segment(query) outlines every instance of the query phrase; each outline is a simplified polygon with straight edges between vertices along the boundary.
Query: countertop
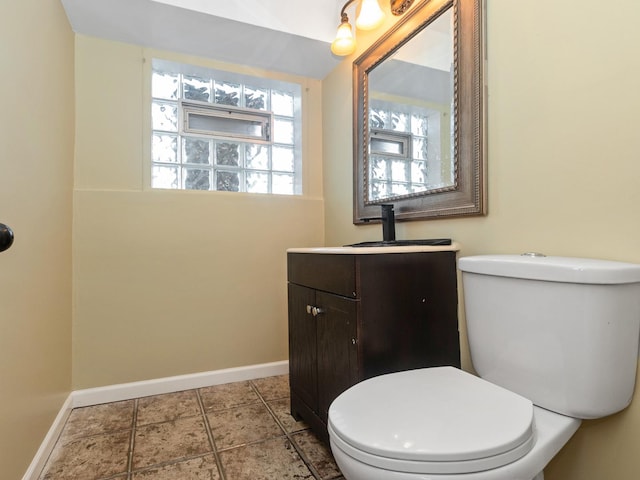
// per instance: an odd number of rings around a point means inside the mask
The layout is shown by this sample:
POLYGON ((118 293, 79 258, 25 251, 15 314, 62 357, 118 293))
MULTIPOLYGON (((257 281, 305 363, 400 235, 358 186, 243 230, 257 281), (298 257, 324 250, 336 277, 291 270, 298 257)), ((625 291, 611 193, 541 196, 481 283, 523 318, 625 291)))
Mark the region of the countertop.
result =
POLYGON ((404 246, 361 247, 321 247, 291 248, 287 249, 287 253, 303 253, 326 254, 387 254, 410 253, 432 252, 453 251, 460 251, 460 245, 453 241, 451 245, 425 246, 426 245, 404 246))

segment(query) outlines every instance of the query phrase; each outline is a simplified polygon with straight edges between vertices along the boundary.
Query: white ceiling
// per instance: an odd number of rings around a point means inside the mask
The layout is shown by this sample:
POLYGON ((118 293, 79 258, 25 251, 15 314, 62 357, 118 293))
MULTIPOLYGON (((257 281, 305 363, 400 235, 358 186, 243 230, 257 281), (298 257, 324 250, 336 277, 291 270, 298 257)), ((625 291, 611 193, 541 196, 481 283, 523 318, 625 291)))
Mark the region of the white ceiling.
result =
POLYGON ((329 48, 338 24, 343 0, 61 0, 73 29, 76 33, 166 50, 206 57, 218 60, 322 79, 340 62, 340 58, 332 55, 329 48))
POLYGON ((346 0, 239 0, 235 1, 211 0, 152 0, 160 3, 180 7, 194 11, 284 32, 326 42, 331 42, 336 33, 336 29, 340 21, 340 10, 346 0))

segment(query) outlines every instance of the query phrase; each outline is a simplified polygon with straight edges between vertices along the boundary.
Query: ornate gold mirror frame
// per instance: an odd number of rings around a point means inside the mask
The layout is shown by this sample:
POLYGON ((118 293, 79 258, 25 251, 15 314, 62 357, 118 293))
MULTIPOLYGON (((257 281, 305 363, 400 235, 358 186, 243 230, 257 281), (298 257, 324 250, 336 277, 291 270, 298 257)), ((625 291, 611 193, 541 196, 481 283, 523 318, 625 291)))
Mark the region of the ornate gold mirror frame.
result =
POLYGON ((393 14, 398 16, 403 14, 409 9, 412 4, 414 0, 390 0, 390 9, 393 14))
MULTIPOLYGON (((483 14, 483 0, 421 0, 391 29, 353 63, 354 141, 354 224, 364 223, 380 217, 380 204, 394 203, 396 220, 405 220, 486 214, 485 120, 483 14), (453 180, 451 185, 444 188, 436 188, 416 193, 373 200, 369 200, 369 152, 370 138, 369 73, 387 59, 450 8, 453 13, 453 92, 452 159, 453 180)), ((396 0, 399 9, 403 2, 396 0)))

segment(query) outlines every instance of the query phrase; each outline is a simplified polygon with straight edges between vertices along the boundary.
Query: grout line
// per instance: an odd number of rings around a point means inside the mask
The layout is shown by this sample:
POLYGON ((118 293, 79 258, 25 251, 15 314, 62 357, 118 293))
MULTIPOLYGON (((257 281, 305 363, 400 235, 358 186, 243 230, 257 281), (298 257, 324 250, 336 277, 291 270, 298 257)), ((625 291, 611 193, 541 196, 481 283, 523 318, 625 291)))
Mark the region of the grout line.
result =
POLYGON ((220 476, 220 480, 226 480, 226 476, 224 470, 215 442, 213 434, 204 406, 199 390, 195 388, 196 395, 203 419, 208 438, 210 443, 219 472, 220 476))
POLYGON ((294 437, 294 435, 287 435, 291 443, 300 456, 303 461, 317 480, 323 480, 323 477, 315 467, 301 447, 299 446, 294 437))
POLYGON ((233 445, 219 449, 219 452, 222 453, 237 449, 256 445, 277 439, 287 439, 287 435, 283 433, 284 434, 250 441, 243 443, 233 445))
POLYGON ((128 457, 127 466, 127 476, 128 480, 132 479, 132 471, 133 457, 135 445, 135 440, 137 421, 139 399, 134 399, 134 409, 130 436, 128 457))
POLYGON ((110 431, 103 431, 95 433, 87 434, 77 434, 69 437, 64 440, 68 442, 83 439, 87 439, 95 437, 103 436, 108 435, 113 435, 117 434, 131 431, 131 427, 126 427, 128 428, 123 428, 110 431))
POLYGON ((151 470, 155 470, 160 469, 164 467, 174 465, 195 459, 202 458, 212 455, 212 452, 206 452, 197 454, 184 456, 182 457, 169 459, 161 462, 148 465, 132 470, 131 475, 145 472, 151 470))
MULTIPOLYGON (((318 471, 298 444, 293 437, 293 434, 289 432, 268 403, 264 398, 252 380, 250 384, 275 421, 282 430, 285 436, 294 448, 307 468, 308 468, 316 480, 322 480, 322 477, 318 471)), ((280 400, 287 397, 283 397, 280 399, 273 399, 276 400, 280 400)))
POLYGON ((104 477, 100 477, 96 480, 118 480, 122 479, 124 474, 125 474, 127 475, 126 479, 131 478, 128 476, 130 475, 125 472, 124 473, 120 472, 122 473, 118 473, 104 477))
POLYGON ((200 418, 201 416, 201 412, 198 413, 194 415, 186 415, 167 420, 166 419, 142 424, 140 425, 140 429, 156 425, 160 425, 188 419, 200 418))

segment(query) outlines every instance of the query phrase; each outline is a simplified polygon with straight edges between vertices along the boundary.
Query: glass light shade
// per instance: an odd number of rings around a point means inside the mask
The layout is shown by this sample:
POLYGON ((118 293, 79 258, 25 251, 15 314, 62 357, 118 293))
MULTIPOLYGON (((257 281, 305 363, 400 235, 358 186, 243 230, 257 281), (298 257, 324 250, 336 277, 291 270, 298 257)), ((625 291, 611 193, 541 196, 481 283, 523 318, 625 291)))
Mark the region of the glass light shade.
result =
POLYGON ((349 55, 355 51, 356 45, 352 32, 352 28, 348 21, 346 22, 342 22, 338 28, 335 40, 331 43, 331 51, 338 56, 344 56, 349 55))
POLYGON ((372 30, 378 27, 383 23, 385 15, 379 5, 378 0, 362 0, 360 11, 356 21, 356 28, 363 30, 372 30))

